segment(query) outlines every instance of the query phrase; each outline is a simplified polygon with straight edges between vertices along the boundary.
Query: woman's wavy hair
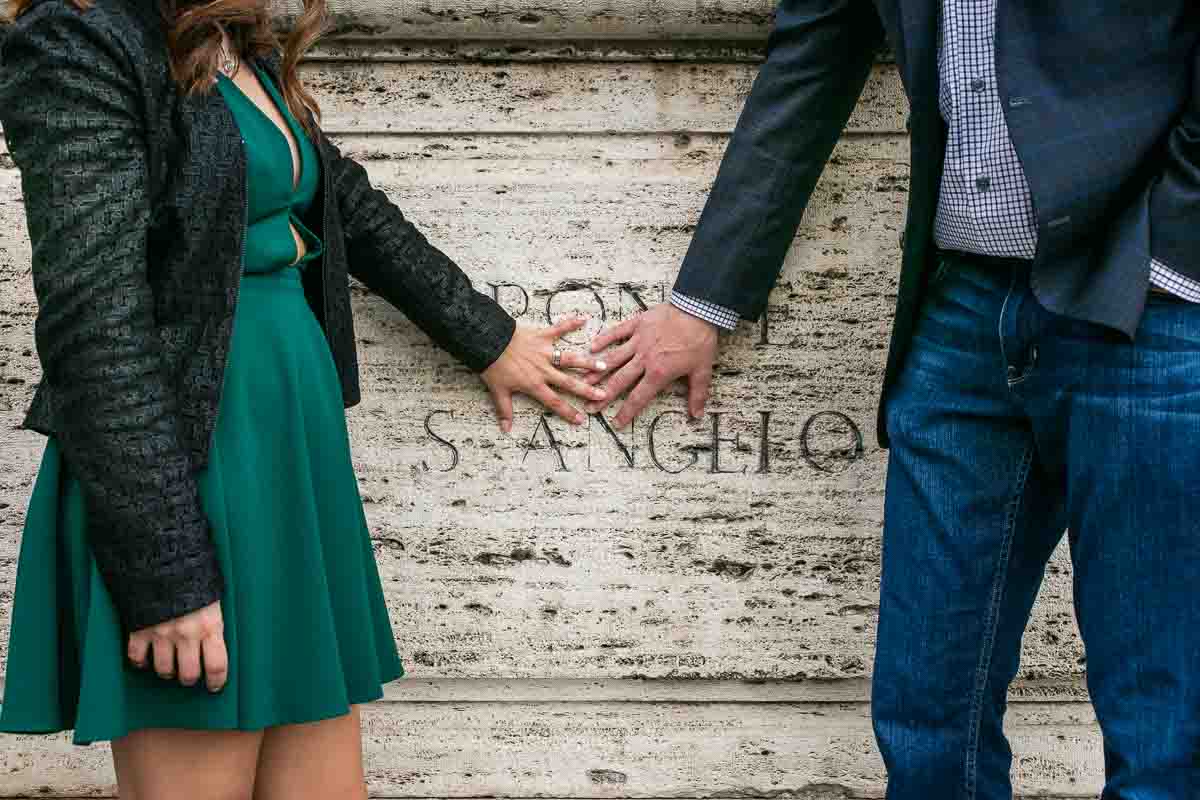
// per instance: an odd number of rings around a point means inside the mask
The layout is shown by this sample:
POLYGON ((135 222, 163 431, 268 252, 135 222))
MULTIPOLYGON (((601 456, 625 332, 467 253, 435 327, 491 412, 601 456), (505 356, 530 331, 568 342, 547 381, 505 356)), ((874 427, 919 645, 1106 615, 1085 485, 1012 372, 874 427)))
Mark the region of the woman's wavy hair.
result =
MULTIPOLYGON (((292 114, 313 135, 306 109, 319 121, 320 111, 315 99, 303 86, 298 74, 298 63, 303 55, 325 31, 327 20, 326 0, 302 0, 303 10, 282 44, 275 28, 276 21, 270 9, 270 0, 156 0, 166 27, 172 74, 182 91, 191 94, 207 90, 216 78, 221 49, 221 29, 225 30, 240 53, 262 55, 277 47, 282 50, 282 94, 292 114)), ((14 19, 34 4, 37 0, 0 0, 7 8, 9 19, 14 19)), ((84 9, 91 5, 92 0, 68 0, 77 8, 84 9)))

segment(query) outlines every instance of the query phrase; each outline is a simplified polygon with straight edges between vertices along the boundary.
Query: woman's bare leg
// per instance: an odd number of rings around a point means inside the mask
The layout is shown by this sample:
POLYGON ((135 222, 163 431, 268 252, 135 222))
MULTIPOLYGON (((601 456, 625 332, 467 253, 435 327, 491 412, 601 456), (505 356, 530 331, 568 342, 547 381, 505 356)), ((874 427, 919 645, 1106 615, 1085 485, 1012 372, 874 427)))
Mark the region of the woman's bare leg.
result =
POLYGON ((130 733, 111 743, 121 800, 155 800, 185 796, 190 800, 251 800, 259 751, 263 736, 261 731, 218 731, 171 729, 149 729, 130 733))
POLYGON ((253 800, 365 800, 367 796, 362 763, 362 736, 358 706, 352 706, 350 712, 342 716, 315 722, 274 727, 267 730, 260 750, 253 800))

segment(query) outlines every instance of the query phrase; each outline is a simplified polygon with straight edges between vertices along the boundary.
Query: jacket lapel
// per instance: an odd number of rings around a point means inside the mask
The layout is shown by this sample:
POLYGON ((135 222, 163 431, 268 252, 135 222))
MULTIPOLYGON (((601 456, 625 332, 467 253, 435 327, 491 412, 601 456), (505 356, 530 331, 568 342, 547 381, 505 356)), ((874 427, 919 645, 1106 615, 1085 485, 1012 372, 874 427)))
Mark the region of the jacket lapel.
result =
POLYGON ((939 86, 937 58, 940 8, 942 0, 893 0, 899 7, 900 34, 904 42, 905 75, 914 112, 936 111, 939 86))
POLYGON ((935 105, 938 92, 937 53, 939 16, 942 0, 875 0, 875 5, 893 48, 911 102, 915 110, 925 110, 930 101, 935 105))

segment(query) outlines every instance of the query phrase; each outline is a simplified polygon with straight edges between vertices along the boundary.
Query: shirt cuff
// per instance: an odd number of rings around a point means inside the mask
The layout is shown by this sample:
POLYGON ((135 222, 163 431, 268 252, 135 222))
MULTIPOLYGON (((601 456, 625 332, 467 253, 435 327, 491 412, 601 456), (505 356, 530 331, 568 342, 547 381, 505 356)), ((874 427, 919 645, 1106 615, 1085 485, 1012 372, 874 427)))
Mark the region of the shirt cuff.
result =
POLYGON ((672 290, 670 297, 671 304, 688 313, 726 330, 734 330, 741 316, 732 309, 700 299, 672 290))
POLYGON ((1156 259, 1151 259, 1150 282, 1155 286, 1188 301, 1195 303, 1200 303, 1200 281, 1188 277, 1171 269, 1156 259))

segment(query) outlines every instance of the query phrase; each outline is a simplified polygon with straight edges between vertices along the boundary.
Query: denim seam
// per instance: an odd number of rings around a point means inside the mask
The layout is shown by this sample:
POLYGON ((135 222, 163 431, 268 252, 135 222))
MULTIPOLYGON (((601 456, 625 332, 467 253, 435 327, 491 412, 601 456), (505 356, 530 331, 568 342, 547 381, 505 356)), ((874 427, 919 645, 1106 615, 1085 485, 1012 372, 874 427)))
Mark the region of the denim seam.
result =
POLYGON ((1002 360, 1002 367, 1006 370, 1009 364, 1004 342, 1005 338, 1004 323, 1008 305, 1016 286, 1017 278, 1015 270, 1010 279, 1010 285, 1005 297, 998 318, 997 329, 998 339, 1002 360))
POLYGON ((977 763, 984 696, 987 685, 1005 587, 1013 540, 1034 454, 1033 443, 1027 445, 1018 466, 1016 484, 1005 515, 1005 530, 993 585, 992 596, 985 625, 985 638, 982 644, 971 705, 966 758, 965 781, 966 800, 975 800, 977 785, 977 763))

